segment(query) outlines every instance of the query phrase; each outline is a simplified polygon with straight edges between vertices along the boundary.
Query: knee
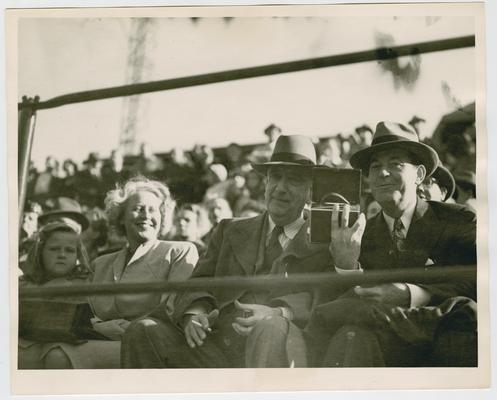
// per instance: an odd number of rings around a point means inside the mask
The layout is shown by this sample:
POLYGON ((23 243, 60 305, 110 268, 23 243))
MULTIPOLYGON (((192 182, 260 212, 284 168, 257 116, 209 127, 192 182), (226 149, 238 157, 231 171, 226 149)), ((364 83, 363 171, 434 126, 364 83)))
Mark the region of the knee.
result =
POLYGON ((44 369, 73 369, 72 364, 69 358, 65 352, 60 348, 55 348, 48 351, 44 358, 44 369))
POLYGON ((126 330, 122 341, 130 341, 132 342, 153 334, 153 331, 158 329, 159 321, 151 318, 145 318, 134 321, 130 324, 126 330))
POLYGON ((272 316, 267 318, 263 319, 256 323, 251 333, 251 334, 256 335, 265 335, 269 337, 277 337, 286 336, 288 329, 288 321, 280 316, 272 316))

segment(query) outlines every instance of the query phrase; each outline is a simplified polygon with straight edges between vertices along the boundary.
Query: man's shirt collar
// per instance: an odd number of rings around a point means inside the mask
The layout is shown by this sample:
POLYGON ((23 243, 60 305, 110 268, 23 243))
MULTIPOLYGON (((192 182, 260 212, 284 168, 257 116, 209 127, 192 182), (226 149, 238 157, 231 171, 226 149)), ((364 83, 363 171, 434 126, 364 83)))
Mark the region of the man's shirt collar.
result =
MULTIPOLYGON (((415 203, 410 207, 404 211, 404 212, 400 218, 403 224, 406 234, 408 231, 413 218, 416 208, 417 202, 413 202, 415 203)), ((383 211, 382 212, 385 222, 386 222, 389 229, 389 232, 392 233, 394 226, 395 218, 393 218, 389 216, 383 211)))

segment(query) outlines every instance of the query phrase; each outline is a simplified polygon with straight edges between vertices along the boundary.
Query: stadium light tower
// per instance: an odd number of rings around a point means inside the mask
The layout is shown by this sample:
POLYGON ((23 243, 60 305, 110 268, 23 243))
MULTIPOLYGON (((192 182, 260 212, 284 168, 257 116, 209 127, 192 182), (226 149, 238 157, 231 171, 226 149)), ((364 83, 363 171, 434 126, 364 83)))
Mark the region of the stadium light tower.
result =
MULTIPOLYGON (((132 84, 142 82, 144 74, 146 68, 150 66, 146 57, 147 43, 150 39, 153 22, 152 18, 133 18, 131 24, 131 32, 128 41, 128 53, 126 71, 126 84, 132 84)), ((119 142, 119 146, 124 154, 132 154, 136 148, 138 129, 137 130, 140 107, 140 95, 127 96, 123 98, 123 102, 121 118, 121 126, 119 142)))

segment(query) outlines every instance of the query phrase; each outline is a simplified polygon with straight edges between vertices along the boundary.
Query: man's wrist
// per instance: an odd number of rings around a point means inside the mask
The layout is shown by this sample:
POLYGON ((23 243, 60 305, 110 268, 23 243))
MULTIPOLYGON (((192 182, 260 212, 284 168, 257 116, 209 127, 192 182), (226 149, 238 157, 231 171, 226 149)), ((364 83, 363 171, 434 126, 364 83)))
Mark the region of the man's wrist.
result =
POLYGON ((345 264, 336 264, 334 265, 335 269, 339 272, 354 271, 362 271, 362 267, 359 261, 357 260, 356 260, 351 263, 345 264))

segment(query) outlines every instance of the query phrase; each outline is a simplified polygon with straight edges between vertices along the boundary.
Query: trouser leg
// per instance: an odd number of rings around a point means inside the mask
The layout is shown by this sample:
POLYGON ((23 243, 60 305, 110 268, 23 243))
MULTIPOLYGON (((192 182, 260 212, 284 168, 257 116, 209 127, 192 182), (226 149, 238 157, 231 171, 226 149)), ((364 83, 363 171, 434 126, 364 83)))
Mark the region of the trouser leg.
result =
POLYGON ((245 355, 246 367, 251 368, 279 368, 288 367, 288 360, 286 348, 286 344, 288 331, 288 321, 281 317, 271 317, 259 321, 254 327, 247 339, 245 351, 245 355))
POLYGON ((376 333, 372 330, 354 325, 346 325, 337 331, 333 336, 327 346, 322 366, 325 367, 380 367, 385 366, 381 345, 376 333))
POLYGON ((436 331, 433 343, 433 358, 434 366, 443 367, 476 367, 478 364, 478 345, 477 322, 477 303, 469 298, 458 297, 450 299, 443 304, 448 303, 450 307, 450 311, 446 316, 436 331))
POLYGON ((180 329, 169 322, 165 322, 151 318, 145 318, 134 322, 128 327, 122 341, 121 350, 121 363, 123 368, 225 368, 231 366, 225 355, 212 336, 207 337, 203 345, 192 349, 187 344, 184 336, 180 329))

